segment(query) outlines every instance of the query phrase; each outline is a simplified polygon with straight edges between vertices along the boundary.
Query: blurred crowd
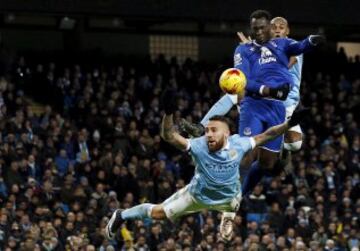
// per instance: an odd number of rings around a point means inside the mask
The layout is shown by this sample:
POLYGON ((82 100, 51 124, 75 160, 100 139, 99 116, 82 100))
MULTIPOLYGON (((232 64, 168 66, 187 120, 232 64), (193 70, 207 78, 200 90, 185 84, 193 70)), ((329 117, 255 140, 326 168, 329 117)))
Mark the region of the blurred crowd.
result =
MULTIPOLYGON (((188 154, 177 151, 159 138, 159 127, 163 112, 158 98, 167 85, 176 88, 181 98, 178 102, 178 111, 175 115, 176 122, 182 117, 197 123, 221 94, 216 81, 218 73, 216 69, 188 60, 180 65, 175 58, 168 61, 161 56, 155 60, 144 60, 141 65, 59 65, 55 62, 38 62, 29 64, 22 56, 0 80, 0 250, 107 250, 314 250, 359 250, 360 238, 360 169, 359 154, 360 148, 359 129, 360 79, 358 73, 305 72, 301 91, 303 104, 311 108, 312 114, 303 130, 305 134, 302 150, 292 156, 291 168, 293 172, 270 178, 259 184, 244 202, 235 219, 235 236, 230 244, 223 242, 218 235, 220 213, 207 211, 185 217, 176 222, 150 220, 129 222, 121 230, 115 242, 104 239, 104 228, 113 211, 118 208, 127 208, 142 202, 160 203, 191 180, 194 167, 188 154), (47 104, 39 115, 34 110, 32 100, 47 104)), ((358 59, 349 61, 345 57, 344 70, 359 65, 358 59)), ((236 122, 238 113, 235 107, 228 115, 236 122)))

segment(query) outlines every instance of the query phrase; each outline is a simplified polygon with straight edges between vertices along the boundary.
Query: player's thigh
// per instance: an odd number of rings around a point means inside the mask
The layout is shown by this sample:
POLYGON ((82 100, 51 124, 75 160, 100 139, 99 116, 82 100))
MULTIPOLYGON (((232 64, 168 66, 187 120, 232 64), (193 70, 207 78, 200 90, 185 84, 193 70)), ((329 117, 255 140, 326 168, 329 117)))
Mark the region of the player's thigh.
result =
POLYGON ((162 203, 167 218, 173 221, 182 216, 188 214, 200 211, 205 208, 205 206, 194 199, 192 195, 190 194, 189 189, 189 185, 188 185, 178 191, 171 196, 162 203))
MULTIPOLYGON (((268 111, 268 113, 264 115, 264 119, 263 123, 265 124, 265 129, 264 131, 274 126, 276 126, 284 122, 285 120, 286 113, 284 105, 281 103, 274 103, 268 111)), ((283 135, 281 135, 259 147, 260 148, 266 150, 270 152, 278 153, 281 151, 283 142, 283 135)))
POLYGON ((264 129, 264 126, 261 120, 255 113, 251 108, 249 104, 244 105, 240 106, 240 112, 239 117, 240 115, 239 122, 239 135, 242 136, 253 136, 262 133, 264 129))
POLYGON ((291 143, 295 142, 303 140, 302 139, 302 132, 300 126, 301 125, 296 125, 288 130, 285 135, 284 140, 285 143, 291 143))
POLYGON ((261 148, 259 148, 259 155, 258 159, 260 166, 264 167, 262 168, 272 169, 279 157, 279 152, 275 152, 267 149, 261 148))

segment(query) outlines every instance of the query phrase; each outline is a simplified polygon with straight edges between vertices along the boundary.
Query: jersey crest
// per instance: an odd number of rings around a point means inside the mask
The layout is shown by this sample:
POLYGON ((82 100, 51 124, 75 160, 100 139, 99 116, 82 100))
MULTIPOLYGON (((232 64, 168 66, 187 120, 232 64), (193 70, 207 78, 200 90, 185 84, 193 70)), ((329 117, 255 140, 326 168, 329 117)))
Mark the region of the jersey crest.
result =
POLYGON ((233 159, 237 158, 238 154, 236 150, 234 149, 230 149, 229 152, 229 156, 232 160, 233 159))

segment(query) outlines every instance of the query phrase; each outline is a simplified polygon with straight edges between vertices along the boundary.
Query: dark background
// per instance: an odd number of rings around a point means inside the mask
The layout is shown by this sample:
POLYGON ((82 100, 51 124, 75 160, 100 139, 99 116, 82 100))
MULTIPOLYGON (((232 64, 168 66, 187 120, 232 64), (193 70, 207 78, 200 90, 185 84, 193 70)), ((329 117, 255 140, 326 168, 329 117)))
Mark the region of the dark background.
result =
POLYGON ((248 24, 248 18, 251 12, 257 9, 267 9, 275 16, 285 16, 289 21, 292 29, 291 36, 299 40, 309 34, 323 31, 327 35, 329 42, 327 46, 334 49, 337 41, 360 41, 360 16, 357 12, 360 8, 360 2, 347 0, 341 1, 312 1, 308 0, 296 1, 275 0, 271 1, 208 1, 204 0, 192 1, 157 0, 73 0, 69 1, 63 0, 54 1, 35 0, 31 1, 17 0, 2 0, 0 6, 0 30, 2 46, 8 49, 22 52, 35 51, 41 57, 41 52, 65 55, 73 57, 75 52, 91 52, 105 55, 140 56, 148 54, 149 34, 169 34, 194 35, 199 37, 199 59, 212 62, 231 58, 232 52, 237 42, 235 31, 239 30, 247 32, 248 24), (66 16, 76 21, 74 28, 70 30, 60 30, 60 20, 66 16))

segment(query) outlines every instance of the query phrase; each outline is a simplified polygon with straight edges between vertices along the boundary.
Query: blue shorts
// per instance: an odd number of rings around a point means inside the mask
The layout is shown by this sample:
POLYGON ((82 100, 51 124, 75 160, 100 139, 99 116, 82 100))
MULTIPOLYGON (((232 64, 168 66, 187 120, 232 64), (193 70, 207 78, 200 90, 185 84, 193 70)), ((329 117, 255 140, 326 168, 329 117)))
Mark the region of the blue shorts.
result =
MULTIPOLYGON (((271 127, 280 124, 284 122, 286 114, 284 103, 282 101, 259 98, 246 97, 241 101, 240 106, 239 129, 239 134, 242 136, 254 136, 262 133, 271 127)), ((282 135, 267 143, 260 147, 274 152, 278 152, 281 150, 283 141, 283 135, 282 135)))

